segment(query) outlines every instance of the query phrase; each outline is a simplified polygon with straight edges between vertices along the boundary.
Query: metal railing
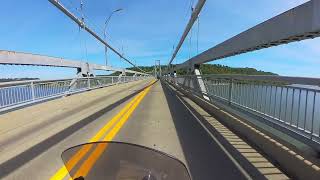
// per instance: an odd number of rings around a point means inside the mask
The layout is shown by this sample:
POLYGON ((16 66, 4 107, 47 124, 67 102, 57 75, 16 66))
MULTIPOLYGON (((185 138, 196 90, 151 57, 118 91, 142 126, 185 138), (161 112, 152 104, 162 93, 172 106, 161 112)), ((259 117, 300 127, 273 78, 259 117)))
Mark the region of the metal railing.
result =
POLYGON ((31 81, 12 82, 6 83, 0 83, 0 112, 13 108, 36 102, 72 94, 90 90, 107 86, 119 83, 124 83, 144 79, 147 77, 137 76, 121 76, 123 77, 115 76, 99 76, 97 77, 92 77, 69 79, 53 80, 43 81, 39 80, 31 81))
POLYGON ((167 79, 183 88, 188 89, 196 93, 210 97, 210 101, 220 100, 227 103, 240 107, 242 109, 260 116, 264 119, 274 122, 314 142, 319 143, 320 125, 320 86, 316 86, 320 84, 320 79, 310 78, 302 78, 274 76, 234 76, 204 75, 202 76, 190 76, 166 77, 167 79), (206 87, 206 92, 201 91, 198 86, 197 79, 202 78, 206 87))

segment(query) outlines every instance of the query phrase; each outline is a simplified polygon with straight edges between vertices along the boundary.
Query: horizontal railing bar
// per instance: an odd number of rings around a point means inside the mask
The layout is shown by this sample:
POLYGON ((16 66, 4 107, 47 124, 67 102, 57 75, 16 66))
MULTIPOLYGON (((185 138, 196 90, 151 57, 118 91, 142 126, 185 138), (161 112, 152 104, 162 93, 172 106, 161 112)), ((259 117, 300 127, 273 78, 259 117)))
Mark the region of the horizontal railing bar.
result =
POLYGON ((0 87, 0 112, 20 106, 27 104, 31 104, 42 99, 48 99, 60 96, 63 96, 95 89, 120 83, 125 83, 137 80, 145 79, 150 77, 130 76, 101 76, 97 77, 81 77, 73 79, 45 80, 37 80, 21 82, 16 82, 4 83, 0 87))
POLYGON ((194 75, 186 75, 173 77, 169 76, 162 77, 165 79, 172 82, 174 84, 180 86, 184 89, 189 90, 193 93, 201 95, 199 97, 208 96, 211 102, 214 99, 218 99, 224 102, 228 105, 233 105, 239 107, 245 111, 282 126, 301 136, 308 139, 311 142, 316 142, 319 149, 320 141, 320 120, 319 111, 315 111, 320 108, 320 101, 317 100, 320 98, 320 88, 316 87, 299 87, 300 84, 295 82, 296 77, 286 77, 276 76, 277 79, 288 79, 298 86, 291 86, 287 84, 274 84, 272 81, 268 82, 262 77, 271 77, 269 76, 247 76, 241 75, 242 79, 236 79, 240 76, 228 75, 202 75, 198 76, 194 75), (196 80, 200 78, 205 82, 206 92, 203 92, 198 86, 196 80))
MULTIPOLYGON (((295 84, 311 85, 315 85, 319 86, 320 84, 320 78, 302 77, 281 76, 273 75, 248 75, 234 74, 230 75, 226 74, 214 74, 209 75, 201 75, 201 77, 205 77, 222 78, 230 78, 244 80, 262 80, 277 81, 281 81, 290 83, 295 84)), ((178 77, 190 77, 195 76, 197 75, 182 75, 178 77)))
MULTIPOLYGON (((18 81, 4 82, 0 83, 0 88, 7 86, 10 86, 24 84, 30 84, 31 82, 36 83, 41 83, 58 82, 64 82, 69 80, 69 81, 73 80, 72 78, 69 78, 65 79, 60 79, 44 80, 32 80, 22 81, 18 81)), ((110 77, 117 78, 120 76, 100 76, 96 77, 77 77, 73 79, 77 79, 82 80, 92 79, 96 79, 110 77)), ((133 77, 135 76, 122 76, 125 77, 133 77)), ((141 76, 137 76, 135 77, 140 77, 141 76)))

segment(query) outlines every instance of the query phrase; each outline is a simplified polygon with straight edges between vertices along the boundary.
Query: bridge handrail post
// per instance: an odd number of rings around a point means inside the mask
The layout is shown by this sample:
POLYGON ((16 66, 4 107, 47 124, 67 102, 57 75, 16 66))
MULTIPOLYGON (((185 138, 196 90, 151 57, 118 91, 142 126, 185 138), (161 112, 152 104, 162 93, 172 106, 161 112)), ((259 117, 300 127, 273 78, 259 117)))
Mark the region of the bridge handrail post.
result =
POLYGON ((228 102, 230 106, 232 103, 233 88, 233 78, 230 78, 229 81, 229 91, 228 102))
POLYGON ((90 77, 88 75, 87 80, 87 86, 89 90, 90 88, 90 77))
POLYGON ((34 81, 31 81, 30 85, 31 89, 32 101, 36 100, 35 99, 35 94, 34 81))

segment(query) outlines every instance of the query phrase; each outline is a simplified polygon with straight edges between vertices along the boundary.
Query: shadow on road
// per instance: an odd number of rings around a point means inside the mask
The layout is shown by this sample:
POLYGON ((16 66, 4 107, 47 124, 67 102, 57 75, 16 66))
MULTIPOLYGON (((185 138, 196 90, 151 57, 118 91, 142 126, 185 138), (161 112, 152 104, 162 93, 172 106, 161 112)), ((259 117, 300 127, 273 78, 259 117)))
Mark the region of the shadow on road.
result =
POLYGON ((179 140, 190 172, 194 180, 219 179, 235 179, 239 180, 245 178, 223 151, 220 148, 198 122, 195 118, 186 108, 176 96, 176 92, 171 89, 165 83, 161 82, 168 104, 174 123, 179 140))

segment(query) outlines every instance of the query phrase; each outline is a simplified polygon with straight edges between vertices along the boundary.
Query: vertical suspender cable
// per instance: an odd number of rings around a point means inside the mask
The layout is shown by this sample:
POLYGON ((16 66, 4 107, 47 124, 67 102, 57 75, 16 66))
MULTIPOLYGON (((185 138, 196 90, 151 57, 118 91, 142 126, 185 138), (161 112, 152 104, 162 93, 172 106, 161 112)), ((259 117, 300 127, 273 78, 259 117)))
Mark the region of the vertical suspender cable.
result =
MULTIPOLYGON (((80 6, 81 20, 82 24, 86 24, 85 23, 83 8, 83 4, 84 6, 83 0, 80 0, 80 6)), ((83 38, 84 42, 85 54, 85 59, 88 64, 88 57, 87 44, 85 36, 83 38)), ((83 30, 83 26, 80 26, 81 30, 83 30)))
POLYGON ((91 35, 95 38, 105 46, 106 46, 112 51, 119 56, 124 60, 133 66, 137 68, 142 72, 145 72, 140 68, 138 67, 134 64, 128 59, 122 55, 115 49, 111 46, 96 33, 87 26, 78 18, 68 10, 57 0, 47 0, 50 2, 55 6, 61 11, 65 14, 72 20, 79 25, 91 35))
POLYGON ((199 54, 199 40, 200 26, 200 13, 198 16, 198 21, 197 34, 197 40, 196 44, 197 48, 197 54, 199 54))
POLYGON ((175 58, 182 45, 188 34, 193 25, 197 18, 206 1, 207 0, 198 0, 198 2, 191 16, 191 18, 188 23, 176 48, 170 60, 169 61, 168 65, 171 65, 172 62, 175 58))

